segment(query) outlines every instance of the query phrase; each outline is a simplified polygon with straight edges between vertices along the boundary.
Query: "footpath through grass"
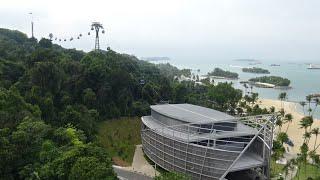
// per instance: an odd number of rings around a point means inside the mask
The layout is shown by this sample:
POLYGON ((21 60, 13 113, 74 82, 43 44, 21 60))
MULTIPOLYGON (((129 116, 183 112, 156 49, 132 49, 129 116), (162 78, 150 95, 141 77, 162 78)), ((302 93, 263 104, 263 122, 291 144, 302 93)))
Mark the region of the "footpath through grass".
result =
POLYGON ((140 130, 141 126, 141 119, 137 117, 132 118, 130 117, 122 118, 104 121, 99 124, 98 136, 98 140, 101 145, 106 149, 111 156, 115 164, 125 166, 130 166, 132 162, 135 150, 135 145, 141 144, 140 130))

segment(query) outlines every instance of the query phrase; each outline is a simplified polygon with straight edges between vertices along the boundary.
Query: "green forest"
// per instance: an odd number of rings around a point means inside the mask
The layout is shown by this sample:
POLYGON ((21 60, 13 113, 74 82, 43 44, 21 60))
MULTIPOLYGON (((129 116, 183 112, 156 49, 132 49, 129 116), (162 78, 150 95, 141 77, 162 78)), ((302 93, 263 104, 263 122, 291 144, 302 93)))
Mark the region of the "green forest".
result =
POLYGON ((255 82, 259 82, 273 84, 277 86, 289 86, 290 84, 290 80, 286 78, 284 78, 277 76, 261 76, 263 77, 258 77, 249 79, 249 81, 255 82))
POLYGON ((242 71, 248 73, 264 74, 270 74, 269 70, 257 67, 254 67, 250 68, 242 68, 242 71))
POLYGON ((233 79, 237 79, 239 75, 238 74, 234 72, 226 71, 220 68, 215 68, 213 71, 208 73, 208 76, 214 76, 228 78, 233 79))
MULTIPOLYGON (((115 145, 110 142, 101 141, 97 138, 98 130, 98 125, 112 128, 118 122, 109 120, 124 117, 132 117, 138 121, 140 116, 149 114, 149 106, 166 100, 172 103, 190 103, 216 109, 233 114, 245 111, 249 114, 257 114, 268 112, 253 103, 257 100, 257 94, 251 97, 247 96, 243 101, 241 90, 234 89, 231 84, 221 83, 215 86, 211 85, 197 85, 193 82, 176 82, 173 77, 177 75, 190 74, 189 70, 180 70, 168 64, 164 65, 155 65, 130 55, 118 53, 112 50, 85 52, 72 49, 66 49, 54 44, 50 40, 29 38, 21 32, 5 29, 0 29, 0 160, 0 179, 117 179, 112 167, 112 156, 117 155, 127 162, 131 162, 132 154, 116 152, 107 148, 115 145)), ((119 140, 115 146, 125 151, 132 152, 132 146, 136 141, 121 141, 121 137, 109 137, 113 142, 119 140)), ((136 127, 139 123, 133 123, 136 127)))

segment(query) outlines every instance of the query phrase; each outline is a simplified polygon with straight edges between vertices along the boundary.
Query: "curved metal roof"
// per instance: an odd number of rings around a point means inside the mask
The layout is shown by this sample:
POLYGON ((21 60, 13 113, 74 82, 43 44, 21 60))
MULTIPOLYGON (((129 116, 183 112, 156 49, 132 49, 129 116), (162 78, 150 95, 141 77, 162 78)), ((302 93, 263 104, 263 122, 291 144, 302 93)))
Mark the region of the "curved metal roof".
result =
POLYGON ((151 109, 163 115, 176 119, 189 123, 200 123, 198 124, 206 123, 228 121, 232 121, 236 120, 236 118, 225 113, 211 109, 203 107, 190 104, 163 104, 161 105, 153 105, 152 104, 151 109))

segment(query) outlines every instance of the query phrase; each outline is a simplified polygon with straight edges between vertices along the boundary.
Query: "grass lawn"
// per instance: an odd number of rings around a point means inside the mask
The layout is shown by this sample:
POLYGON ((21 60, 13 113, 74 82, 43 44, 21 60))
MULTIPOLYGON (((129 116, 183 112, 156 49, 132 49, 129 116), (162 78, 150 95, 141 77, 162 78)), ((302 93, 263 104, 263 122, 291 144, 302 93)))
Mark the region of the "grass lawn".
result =
POLYGON ((98 137, 98 141, 108 152, 111 156, 115 164, 125 166, 130 166, 132 162, 135 149, 135 145, 141 144, 140 130, 141 126, 141 119, 137 117, 131 118, 126 117, 122 118, 104 121, 99 124, 98 137))
POLYGON ((280 164, 278 164, 273 160, 271 160, 271 165, 270 163, 271 169, 271 177, 275 177, 279 175, 279 173, 283 173, 283 169, 284 165, 280 164))
POLYGON ((316 168, 316 166, 309 164, 307 164, 307 167, 305 172, 305 168, 304 164, 301 164, 300 169, 299 167, 300 171, 301 172, 297 172, 297 175, 292 179, 296 180, 300 179, 301 180, 305 180, 309 177, 313 178, 314 180, 315 178, 320 176, 320 170, 316 168))

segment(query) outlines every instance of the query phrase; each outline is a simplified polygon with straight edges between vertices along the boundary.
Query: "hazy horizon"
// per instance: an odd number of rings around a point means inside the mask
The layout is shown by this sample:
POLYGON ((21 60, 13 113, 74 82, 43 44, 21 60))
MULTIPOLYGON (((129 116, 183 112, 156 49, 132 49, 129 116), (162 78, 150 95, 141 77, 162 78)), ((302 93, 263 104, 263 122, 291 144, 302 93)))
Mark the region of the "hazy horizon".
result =
POLYGON ((31 31, 30 23, 31 17, 28 13, 32 11, 35 25, 35 38, 47 37, 50 32, 56 37, 64 39, 76 38, 80 32, 85 36, 79 40, 57 43, 67 48, 74 48, 86 51, 92 50, 94 46, 94 35, 87 36, 92 21, 100 21, 106 29, 106 34, 101 36, 100 41, 103 50, 108 46, 117 51, 143 57, 167 56, 177 63, 191 64, 196 63, 203 64, 214 63, 236 59, 257 59, 263 62, 319 62, 320 56, 319 52, 320 42, 320 11, 320 2, 313 0, 308 1, 288 0, 283 1, 269 0, 254 1, 246 0, 214 1, 152 1, 148 0, 130 1, 105 1, 100 3, 95 0, 83 2, 75 1, 48 1, 32 0, 27 2, 15 0, 1 2, 0 16, 5 18, 0 19, 1 27, 22 31, 30 37, 31 31))

